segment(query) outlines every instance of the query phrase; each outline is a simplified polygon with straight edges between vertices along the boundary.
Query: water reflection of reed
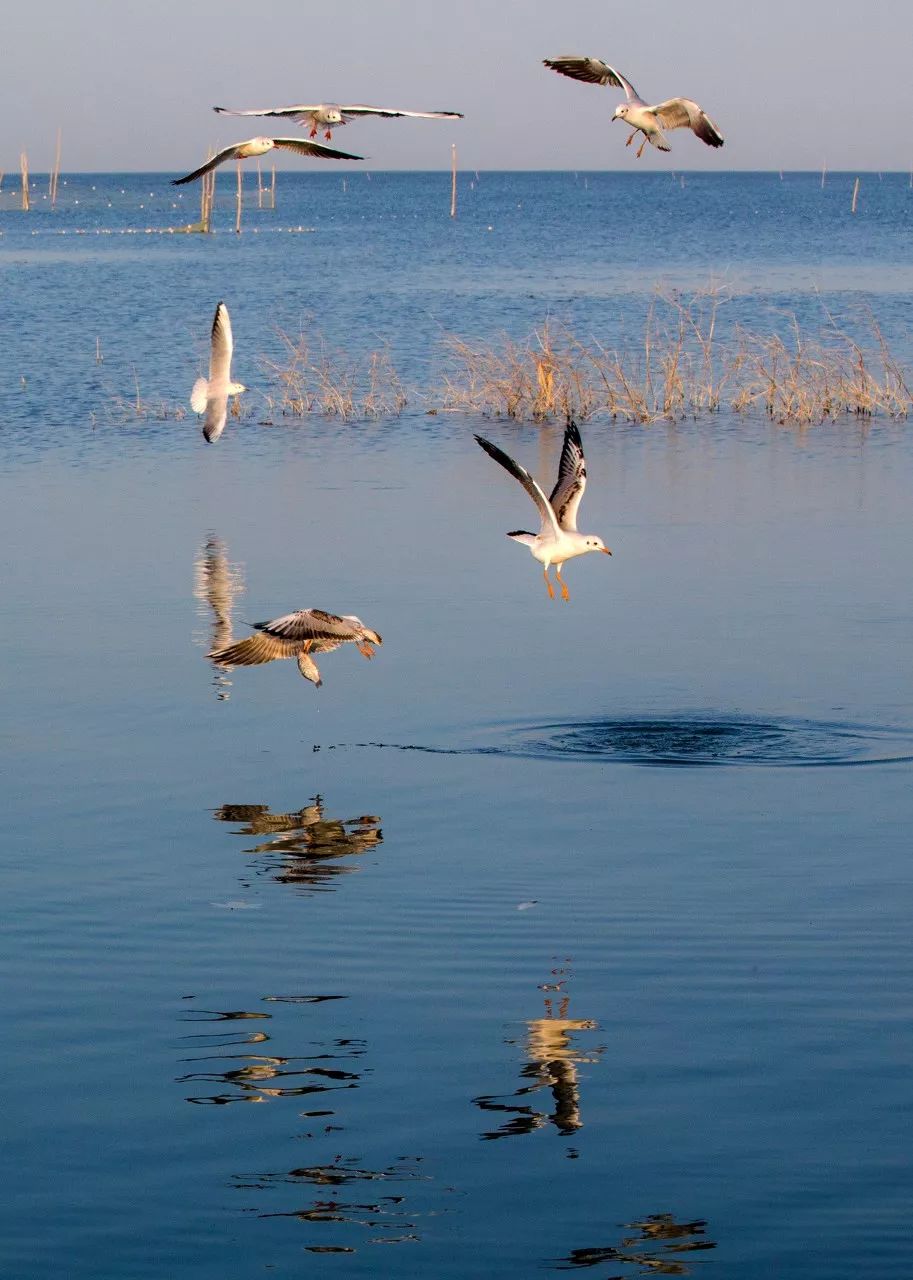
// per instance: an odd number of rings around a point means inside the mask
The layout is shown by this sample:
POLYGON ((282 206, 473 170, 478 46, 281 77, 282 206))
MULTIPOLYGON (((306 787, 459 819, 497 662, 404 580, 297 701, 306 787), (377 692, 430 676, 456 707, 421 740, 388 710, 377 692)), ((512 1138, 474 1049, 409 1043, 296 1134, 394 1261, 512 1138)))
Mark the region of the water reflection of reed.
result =
MULTIPOLYGON (((353 1158, 338 1156, 331 1163, 300 1167, 284 1173, 270 1174, 254 1181, 238 1179, 235 1185, 242 1188, 263 1190, 283 1186, 317 1188, 317 1196, 305 1206, 289 1210, 260 1212, 260 1218, 291 1218, 308 1225, 359 1228, 358 1236, 347 1232, 344 1238, 362 1242, 364 1230, 374 1233, 366 1238, 368 1244, 395 1244, 420 1240, 418 1220, 442 1211, 407 1205, 407 1197, 400 1193, 377 1195, 372 1192, 357 1199, 348 1199, 343 1188, 371 1183, 431 1183, 431 1179, 422 1172, 420 1157, 401 1156, 387 1167, 374 1168, 366 1167, 353 1158)), ((355 1245, 334 1243, 305 1245, 308 1252, 356 1252, 355 1245)))
MULTIPOLYGON (((194 562, 194 595, 211 613, 211 625, 209 641, 210 649, 221 648, 231 644, 233 639, 233 610, 236 597, 244 593, 245 585, 242 567, 229 562, 226 547, 220 538, 210 533, 194 562)), ((226 700, 230 697, 231 681, 225 670, 216 668, 213 678, 213 684, 218 700, 226 700)))
MULTIPOLYGON (((181 1061, 196 1068, 177 1077, 177 1083, 198 1082, 223 1086, 215 1092, 189 1095, 185 1100, 200 1105, 225 1105, 238 1102, 262 1103, 275 1098, 298 1097, 357 1087, 361 1076, 350 1068, 365 1051, 363 1042, 337 1038, 327 1051, 294 1056, 247 1052, 204 1052, 202 1056, 186 1058, 181 1061), (339 1062, 346 1066, 327 1065, 339 1062)), ((194 1033, 183 1038, 204 1050, 237 1049, 246 1044, 262 1045, 272 1037, 266 1031, 252 1033, 194 1033)), ((194 1023, 235 1021, 249 1019, 272 1020, 273 1015, 260 1012, 189 1009, 183 1019, 194 1023)), ((287 1004, 295 998, 282 998, 287 1004)))
POLYGON ((315 796, 309 805, 290 813, 273 813, 266 805, 224 805, 214 811, 216 821, 241 824, 234 834, 245 836, 267 836, 272 837, 244 850, 247 854, 267 857, 263 869, 277 881, 313 890, 330 889, 335 878, 358 870, 357 865, 340 861, 366 853, 384 842, 379 817, 366 815, 346 820, 325 818, 321 796, 315 796))
MULTIPOLYGON (((487 1140, 527 1134, 552 1123, 562 1136, 570 1136, 583 1126, 580 1103, 580 1085, 577 1068, 581 1064, 598 1062, 604 1050, 600 1046, 586 1054, 573 1043, 574 1033, 598 1029, 595 1021, 568 1017, 570 996, 563 993, 558 1001, 550 994, 545 997, 545 1017, 527 1020, 527 1033, 524 1046, 527 1060, 519 1072, 525 1083, 508 1095, 485 1095, 474 1098, 474 1102, 482 1111, 506 1114, 512 1117, 497 1129, 484 1132, 481 1136, 487 1140), (526 1097, 544 1089, 552 1091, 554 1109, 549 1113, 505 1099, 526 1097)), ((558 969, 559 982, 546 986, 560 991, 567 979, 566 971, 558 969)))
POLYGON ((635 1268, 634 1274, 654 1274, 685 1277, 693 1272, 692 1259, 683 1259, 682 1255, 714 1249, 715 1243, 704 1238, 706 1220, 679 1222, 669 1213, 650 1215, 643 1220, 627 1224, 624 1229, 633 1230, 637 1233, 623 1237, 618 1245, 575 1249, 555 1263, 555 1270, 566 1270, 593 1267, 609 1262, 618 1263, 635 1268))

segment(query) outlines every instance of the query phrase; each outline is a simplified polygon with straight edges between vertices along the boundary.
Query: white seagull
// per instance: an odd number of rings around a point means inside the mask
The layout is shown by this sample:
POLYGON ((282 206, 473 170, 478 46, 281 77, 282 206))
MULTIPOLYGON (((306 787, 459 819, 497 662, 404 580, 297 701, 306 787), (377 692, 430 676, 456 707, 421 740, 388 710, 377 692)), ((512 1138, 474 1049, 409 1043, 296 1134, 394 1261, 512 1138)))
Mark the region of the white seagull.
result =
POLYGON ((579 80, 600 85, 611 85, 624 91, 627 101, 616 108, 613 119, 622 119, 634 128, 625 145, 630 145, 639 130, 645 135, 637 154, 640 159, 647 141, 662 151, 671 151, 670 146, 662 130, 688 127, 704 143, 713 147, 722 147, 724 139, 718 128, 697 103, 687 98, 677 97, 652 105, 648 104, 639 96, 631 83, 615 69, 599 59, 576 56, 563 56, 552 60, 544 59, 544 65, 561 74, 579 80))
POLYGON ((183 185, 199 178, 225 162, 261 156, 276 148, 292 150, 301 155, 340 160, 360 160, 364 158, 330 148, 322 144, 299 138, 272 137, 258 136, 228 147, 219 152, 203 165, 190 173, 172 181, 172 185, 183 185))
POLYGON ((544 565, 543 573, 550 599, 555 597, 549 574, 550 564, 556 564, 556 578, 565 601, 569 600, 569 591, 560 573, 565 561, 586 552, 598 551, 608 555, 613 554, 598 536, 577 532, 576 517, 586 484, 586 468, 581 439, 576 424, 569 420, 566 427, 556 484, 548 500, 540 486, 529 472, 489 441, 476 434, 475 439, 484 450, 517 479, 535 503, 540 513, 541 523, 538 534, 522 531, 509 532, 507 536, 529 547, 532 555, 544 565))
POLYGON ((357 616, 338 616, 311 607, 269 621, 255 624, 255 634, 241 641, 209 653, 207 657, 220 666, 260 665, 278 659, 296 657, 300 674, 319 688, 323 681, 311 655, 329 652, 348 642, 354 642, 363 656, 369 659, 375 655, 373 646, 382 644, 381 635, 365 626, 357 616))
POLYGON ((281 107, 236 110, 217 106, 212 109, 218 113, 240 116, 276 117, 293 120, 297 124, 310 126, 309 138, 315 139, 320 129, 325 130, 324 136, 327 141, 331 140, 333 128, 341 127, 356 119, 371 116, 386 118, 462 119, 464 113, 448 111, 427 112, 377 107, 357 104, 321 104, 297 104, 281 107))
POLYGON ((227 307, 220 301, 216 307, 212 327, 209 378, 200 377, 195 383, 191 391, 190 404, 196 414, 205 414, 203 436, 208 444, 218 440, 226 425, 228 396, 239 394, 247 390, 246 385, 231 381, 231 364, 233 349, 233 339, 230 319, 227 307))

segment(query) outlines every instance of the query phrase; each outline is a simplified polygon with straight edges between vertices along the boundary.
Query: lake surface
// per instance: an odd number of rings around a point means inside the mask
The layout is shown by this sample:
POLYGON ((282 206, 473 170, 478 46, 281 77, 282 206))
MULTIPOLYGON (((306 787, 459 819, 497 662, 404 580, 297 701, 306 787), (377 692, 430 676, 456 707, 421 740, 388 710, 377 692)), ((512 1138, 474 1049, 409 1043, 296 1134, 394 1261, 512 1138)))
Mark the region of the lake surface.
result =
POLYGON ((912 192, 906 175, 864 175, 857 217, 849 213, 853 175, 757 175, 486 174, 461 176, 460 218, 448 219, 449 175, 279 175, 277 212, 248 207, 237 238, 225 178, 215 237, 144 233, 186 219, 163 175, 69 177, 57 210, 15 211, 8 181, 0 197, 2 535, 4 900, 0 964, 8 1019, 2 1268, 11 1277, 502 1277, 579 1271, 603 1279, 651 1274, 819 1280, 908 1276, 911 945, 913 437, 908 423, 843 421, 801 431, 726 415, 671 425, 582 424, 590 480, 580 520, 615 552, 569 563, 570 603, 547 600, 538 565, 503 533, 531 522, 529 499, 473 442, 478 430, 548 480, 557 466, 562 429, 426 413, 416 401, 399 419, 348 423, 317 417, 266 421, 263 358, 282 350, 275 329, 318 331, 331 349, 360 357, 383 341, 410 385, 429 385, 445 332, 483 342, 524 337, 550 314, 611 343, 639 333, 656 283, 687 290, 725 279, 728 324, 875 315, 899 357, 913 364, 912 192), (289 662, 221 673, 204 656, 230 629, 310 605, 359 616, 385 640, 370 664, 351 645, 317 659, 325 684, 316 691, 289 662), (117 397, 186 406, 219 297, 230 305, 246 410, 209 449, 194 418, 112 415, 117 397), (631 221, 646 205, 659 226, 649 243, 631 221))

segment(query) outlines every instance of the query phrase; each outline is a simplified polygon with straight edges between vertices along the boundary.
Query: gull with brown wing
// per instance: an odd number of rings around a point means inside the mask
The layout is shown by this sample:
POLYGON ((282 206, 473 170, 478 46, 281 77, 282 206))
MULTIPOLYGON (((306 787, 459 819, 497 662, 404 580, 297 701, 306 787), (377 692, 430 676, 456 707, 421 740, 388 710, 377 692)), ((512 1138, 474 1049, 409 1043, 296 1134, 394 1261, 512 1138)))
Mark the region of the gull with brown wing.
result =
POLYGON ((220 666, 260 665, 274 660, 295 657, 302 676, 319 688, 323 682, 312 656, 332 651, 348 642, 355 643, 363 656, 369 659, 374 656, 374 646, 383 644, 380 634, 365 626, 357 616, 337 616, 315 608, 309 608, 255 625, 255 634, 244 640, 211 652, 206 656, 220 666))
POLYGON ((639 159, 647 142, 663 152, 672 150, 662 130, 688 127, 704 143, 713 147, 722 147, 724 139, 718 128, 697 103, 690 99, 679 97, 650 105, 639 96, 631 83, 615 69, 599 59, 577 56, 563 56, 555 59, 544 59, 544 65, 557 72, 574 79, 599 85, 609 85, 624 90, 627 101, 616 108, 613 119, 621 119, 634 128, 625 145, 630 145, 639 130, 644 133, 644 138, 636 154, 639 159))
POLYGON ((556 567, 556 577, 565 601, 569 600, 569 591, 560 573, 565 561, 588 552, 612 553, 598 536, 577 532, 577 512, 586 486, 586 467, 580 435, 575 423, 569 419, 566 427, 557 481, 549 499, 529 472, 488 440, 478 435, 474 438, 485 451, 518 480, 537 506, 542 520, 538 534, 522 531, 509 532, 507 536, 529 547, 532 555, 543 564, 543 573, 550 598, 554 599, 554 590, 549 577, 549 568, 554 563, 556 567))

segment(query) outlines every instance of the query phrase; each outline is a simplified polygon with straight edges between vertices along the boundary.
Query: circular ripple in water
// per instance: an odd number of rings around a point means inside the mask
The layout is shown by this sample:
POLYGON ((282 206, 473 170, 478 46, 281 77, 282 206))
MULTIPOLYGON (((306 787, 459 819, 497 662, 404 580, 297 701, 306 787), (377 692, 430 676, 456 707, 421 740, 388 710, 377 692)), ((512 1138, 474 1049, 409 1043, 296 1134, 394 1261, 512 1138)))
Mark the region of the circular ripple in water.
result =
POLYGON ((749 765, 791 767, 856 765, 913 761, 913 732, 850 724, 796 720, 771 721, 751 718, 674 717, 662 719, 607 719, 529 726, 511 732, 505 753, 540 758, 616 761, 669 766, 749 765))

